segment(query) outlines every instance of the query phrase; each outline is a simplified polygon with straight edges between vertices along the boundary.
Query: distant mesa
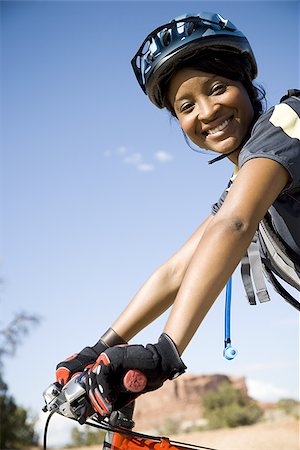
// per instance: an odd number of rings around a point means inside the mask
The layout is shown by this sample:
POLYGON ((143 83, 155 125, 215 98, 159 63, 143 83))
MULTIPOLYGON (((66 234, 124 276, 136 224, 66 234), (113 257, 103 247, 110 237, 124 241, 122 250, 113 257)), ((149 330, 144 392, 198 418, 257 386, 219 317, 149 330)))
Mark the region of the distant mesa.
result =
POLYGON ((174 380, 165 382, 162 388, 152 392, 140 396, 136 401, 136 405, 134 415, 135 427, 135 431, 154 433, 165 423, 170 420, 177 421, 181 423, 188 423, 199 422, 199 419, 203 418, 203 411, 201 405, 201 397, 209 391, 216 391, 222 382, 230 383, 235 388, 241 390, 244 394, 248 395, 246 382, 244 377, 236 377, 218 374, 210 375, 194 375, 186 374, 174 380))

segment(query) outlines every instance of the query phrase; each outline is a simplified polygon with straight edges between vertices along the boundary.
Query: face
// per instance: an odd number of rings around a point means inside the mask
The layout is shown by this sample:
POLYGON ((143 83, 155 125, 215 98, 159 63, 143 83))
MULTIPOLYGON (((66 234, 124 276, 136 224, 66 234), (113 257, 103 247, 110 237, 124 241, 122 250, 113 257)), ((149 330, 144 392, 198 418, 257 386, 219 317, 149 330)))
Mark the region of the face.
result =
POLYGON ((193 143, 201 148, 214 151, 221 154, 226 154, 238 149, 248 133, 254 114, 253 108, 247 92, 241 82, 231 80, 218 75, 210 74, 193 69, 186 68, 180 70, 174 74, 170 82, 168 94, 168 99, 174 110, 183 130, 193 143))

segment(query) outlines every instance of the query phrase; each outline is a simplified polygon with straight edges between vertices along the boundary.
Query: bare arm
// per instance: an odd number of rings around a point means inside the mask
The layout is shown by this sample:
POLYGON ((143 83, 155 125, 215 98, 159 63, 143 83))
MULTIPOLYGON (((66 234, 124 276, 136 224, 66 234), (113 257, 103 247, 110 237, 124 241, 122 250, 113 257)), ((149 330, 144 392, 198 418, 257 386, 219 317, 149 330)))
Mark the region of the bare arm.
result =
POLYGON ((245 253, 257 228, 259 222, 265 214, 270 206, 278 196, 289 180, 289 174, 280 164, 269 159, 257 158, 247 162, 240 171, 221 209, 208 225, 194 253, 179 290, 164 330, 175 342, 181 354, 188 344, 210 308, 226 284, 228 280, 245 253))
POLYGON ((188 266, 206 228, 212 219, 210 215, 199 227, 179 251, 156 270, 137 293, 124 311, 114 323, 112 327, 124 340, 128 341, 140 331, 164 312, 174 301, 188 266))

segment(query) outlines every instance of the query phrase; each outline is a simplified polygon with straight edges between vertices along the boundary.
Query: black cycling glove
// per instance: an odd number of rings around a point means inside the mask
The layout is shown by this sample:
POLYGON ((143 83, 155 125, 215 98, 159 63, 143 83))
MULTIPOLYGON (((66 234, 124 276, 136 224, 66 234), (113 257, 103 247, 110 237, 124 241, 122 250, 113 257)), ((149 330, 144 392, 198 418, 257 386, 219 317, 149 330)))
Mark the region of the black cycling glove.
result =
POLYGON ((65 360, 59 363, 56 367, 56 379, 60 384, 65 385, 75 374, 80 373, 88 369, 93 365, 100 354, 106 350, 111 346, 121 344, 125 344, 125 341, 115 332, 110 328, 100 339, 93 347, 86 347, 81 351, 77 354, 71 356, 65 360))
POLYGON ((126 345, 116 346, 108 349, 98 357, 96 363, 87 373, 84 383, 91 402, 94 408, 101 416, 105 416, 134 400, 137 396, 143 393, 158 389, 168 379, 173 379, 185 372, 186 367, 181 359, 175 344, 167 334, 163 333, 160 337, 157 344, 139 345, 126 345), (139 370, 146 376, 147 380, 146 387, 139 393, 129 393, 124 387, 123 383, 124 377, 128 371, 134 369, 139 370))

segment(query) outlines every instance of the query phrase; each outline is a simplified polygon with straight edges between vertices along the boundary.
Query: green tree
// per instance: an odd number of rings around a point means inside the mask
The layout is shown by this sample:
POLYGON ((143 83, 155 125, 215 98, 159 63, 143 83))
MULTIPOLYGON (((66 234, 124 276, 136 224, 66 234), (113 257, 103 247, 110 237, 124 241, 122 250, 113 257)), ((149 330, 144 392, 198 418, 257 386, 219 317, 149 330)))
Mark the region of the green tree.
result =
POLYGON ((3 368, 3 358, 9 356, 14 356, 17 348, 22 342, 25 335, 27 335, 31 326, 38 324, 40 320, 40 318, 34 315, 30 315, 24 312, 22 312, 15 315, 9 323, 0 329, 0 372, 3 368))
POLYGON ((79 429, 74 427, 71 431, 71 438, 72 440, 70 445, 68 445, 69 448, 76 447, 88 446, 99 445, 103 443, 106 432, 102 430, 94 431, 92 431, 88 428, 84 427, 83 430, 79 430, 79 429))
POLYGON ((248 396, 244 394, 240 390, 236 389, 229 383, 225 382, 220 384, 218 390, 209 392, 203 396, 202 403, 204 410, 204 415, 207 419, 209 428, 213 429, 227 427, 234 427, 254 424, 262 417, 263 412, 253 400, 248 396))
POLYGON ((173 418, 169 417, 171 418, 166 419, 162 426, 160 427, 158 427, 157 431, 159 434, 168 435, 175 434, 181 431, 181 423, 179 419, 173 418))
POLYGON ((37 436, 34 430, 35 421, 30 418, 27 410, 17 405, 13 397, 8 392, 8 386, 4 381, 2 376, 3 364, 3 358, 6 356, 14 356, 17 347, 21 342, 23 336, 27 334, 31 325, 40 322, 36 316, 30 316, 24 313, 20 313, 15 315, 11 322, 0 330, 0 449, 24 449, 33 445, 37 445, 37 436))
POLYGON ((9 395, 7 386, 4 382, 0 373, 0 449, 23 449, 33 445, 37 445, 38 440, 34 428, 35 423, 33 419, 30 418, 26 410, 16 404, 12 396, 9 395))
POLYGON ((297 418, 299 417, 300 403, 300 402, 294 399, 290 398, 283 398, 285 399, 280 399, 277 403, 278 408, 284 411, 285 414, 290 415, 291 415, 297 418))

